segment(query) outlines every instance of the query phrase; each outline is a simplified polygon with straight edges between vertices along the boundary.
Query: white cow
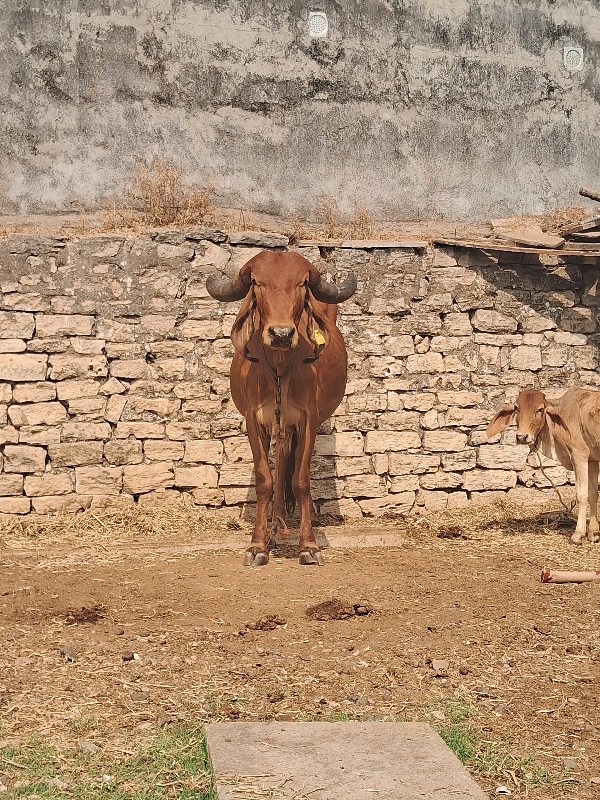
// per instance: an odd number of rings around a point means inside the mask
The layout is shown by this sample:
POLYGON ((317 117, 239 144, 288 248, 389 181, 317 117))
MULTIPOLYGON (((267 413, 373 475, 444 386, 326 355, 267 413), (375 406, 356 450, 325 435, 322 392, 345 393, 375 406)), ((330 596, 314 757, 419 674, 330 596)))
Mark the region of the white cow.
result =
POLYGON ((600 392, 577 388, 571 388, 555 403, 549 403, 542 391, 530 389, 521 391, 514 405, 505 407, 497 413, 486 429, 487 436, 492 437, 505 429, 514 417, 517 427, 516 440, 540 451, 544 456, 558 460, 566 469, 575 471, 576 496, 578 513, 576 529, 570 540, 579 545, 586 534, 586 518, 588 501, 590 509, 589 536, 591 542, 599 542, 598 503, 598 481, 600 454, 600 392))

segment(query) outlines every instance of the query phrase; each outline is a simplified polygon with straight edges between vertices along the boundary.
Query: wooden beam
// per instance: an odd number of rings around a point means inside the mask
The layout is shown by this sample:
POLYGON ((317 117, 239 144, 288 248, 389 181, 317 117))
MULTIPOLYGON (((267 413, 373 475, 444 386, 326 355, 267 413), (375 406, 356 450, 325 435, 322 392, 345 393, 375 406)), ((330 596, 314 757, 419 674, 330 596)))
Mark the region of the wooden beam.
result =
POLYGON ((428 242, 424 240, 347 240, 307 239, 303 239, 297 242, 296 246, 305 247, 311 246, 316 247, 330 248, 357 249, 369 250, 374 249, 426 249, 428 246, 428 242))
POLYGON ((523 253, 552 255, 560 257, 591 256, 600 258, 600 245, 596 251, 579 250, 574 250, 522 247, 512 247, 489 240, 473 241, 466 241, 450 239, 435 238, 432 244, 487 251, 498 252, 523 253))

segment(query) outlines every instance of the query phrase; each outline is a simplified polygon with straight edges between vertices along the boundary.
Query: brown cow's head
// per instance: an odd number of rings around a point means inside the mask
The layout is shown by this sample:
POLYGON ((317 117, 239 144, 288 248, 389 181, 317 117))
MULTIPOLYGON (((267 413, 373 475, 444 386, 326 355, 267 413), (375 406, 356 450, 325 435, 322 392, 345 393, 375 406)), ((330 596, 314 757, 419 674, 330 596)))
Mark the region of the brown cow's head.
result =
POLYGON ((298 327, 304 310, 308 311, 308 334, 317 349, 327 346, 329 338, 327 321, 314 310, 310 304, 311 296, 324 303, 339 303, 349 298, 356 291, 357 281, 353 273, 340 285, 329 283, 323 280, 317 268, 302 256, 293 252, 263 251, 248 261, 234 280, 220 279, 210 275, 206 284, 209 294, 220 301, 233 301, 245 298, 232 330, 232 340, 234 345, 245 357, 249 357, 247 349, 255 330, 260 330, 264 348, 284 350, 297 348, 299 341, 298 327))
POLYGON ((489 439, 507 428, 514 416, 517 426, 516 441, 520 444, 534 445, 538 438, 545 424, 554 425, 567 428, 559 413, 548 402, 543 392, 531 388, 520 392, 513 406, 506 406, 497 413, 487 427, 486 434, 489 439))

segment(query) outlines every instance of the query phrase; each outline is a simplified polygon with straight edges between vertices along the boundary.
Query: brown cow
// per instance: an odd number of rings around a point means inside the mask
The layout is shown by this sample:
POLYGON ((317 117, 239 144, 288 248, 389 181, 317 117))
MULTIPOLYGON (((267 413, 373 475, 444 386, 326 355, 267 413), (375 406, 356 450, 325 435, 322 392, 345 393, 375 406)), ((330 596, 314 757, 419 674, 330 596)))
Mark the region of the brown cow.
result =
POLYGON ((341 285, 325 282, 317 268, 299 254, 292 252, 263 251, 248 261, 233 280, 209 276, 206 285, 210 295, 221 301, 244 300, 233 326, 231 336, 235 349, 230 372, 231 398, 245 419, 254 462, 257 502, 254 532, 244 560, 246 566, 260 566, 268 563, 268 505, 273 495, 273 528, 286 535, 287 529, 284 521, 286 509, 290 512, 297 501, 299 508, 299 560, 301 564, 324 564, 314 535, 311 518, 313 507, 310 491, 310 465, 318 426, 332 414, 343 398, 347 376, 347 354, 341 334, 336 325, 337 304, 349 298, 356 291, 357 281, 352 272, 341 285), (268 457, 272 437, 275 443, 275 476, 271 474, 268 457))
POLYGON ((506 429, 514 415, 517 426, 516 442, 527 444, 549 458, 557 460, 567 469, 575 471, 576 497, 578 508, 577 526, 570 540, 579 545, 586 534, 586 517, 588 501, 590 508, 589 537, 592 543, 599 541, 598 504, 598 481, 600 454, 600 392, 576 388, 571 388, 552 405, 541 391, 529 389, 520 392, 514 406, 507 406, 500 410, 489 424, 486 431, 489 438, 506 429))

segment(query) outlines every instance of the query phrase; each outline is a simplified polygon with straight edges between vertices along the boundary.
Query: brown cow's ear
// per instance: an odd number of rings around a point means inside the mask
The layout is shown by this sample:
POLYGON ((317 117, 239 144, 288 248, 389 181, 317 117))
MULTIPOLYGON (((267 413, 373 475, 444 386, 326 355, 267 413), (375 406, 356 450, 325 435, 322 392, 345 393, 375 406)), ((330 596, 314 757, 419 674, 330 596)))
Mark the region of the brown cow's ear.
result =
MULTIPOLYGON (((248 346, 255 331, 254 320, 254 315, 256 306, 253 289, 251 290, 246 297, 241 307, 237 317, 232 327, 231 338, 233 344, 237 351, 241 353, 245 358, 249 358, 248 350, 248 346)), ((251 357, 250 360, 256 360, 251 357)))
POLYGON ((515 411, 515 406, 506 406, 498 412, 488 425, 486 429, 486 434, 487 438, 491 438, 506 429, 510 423, 515 411))

